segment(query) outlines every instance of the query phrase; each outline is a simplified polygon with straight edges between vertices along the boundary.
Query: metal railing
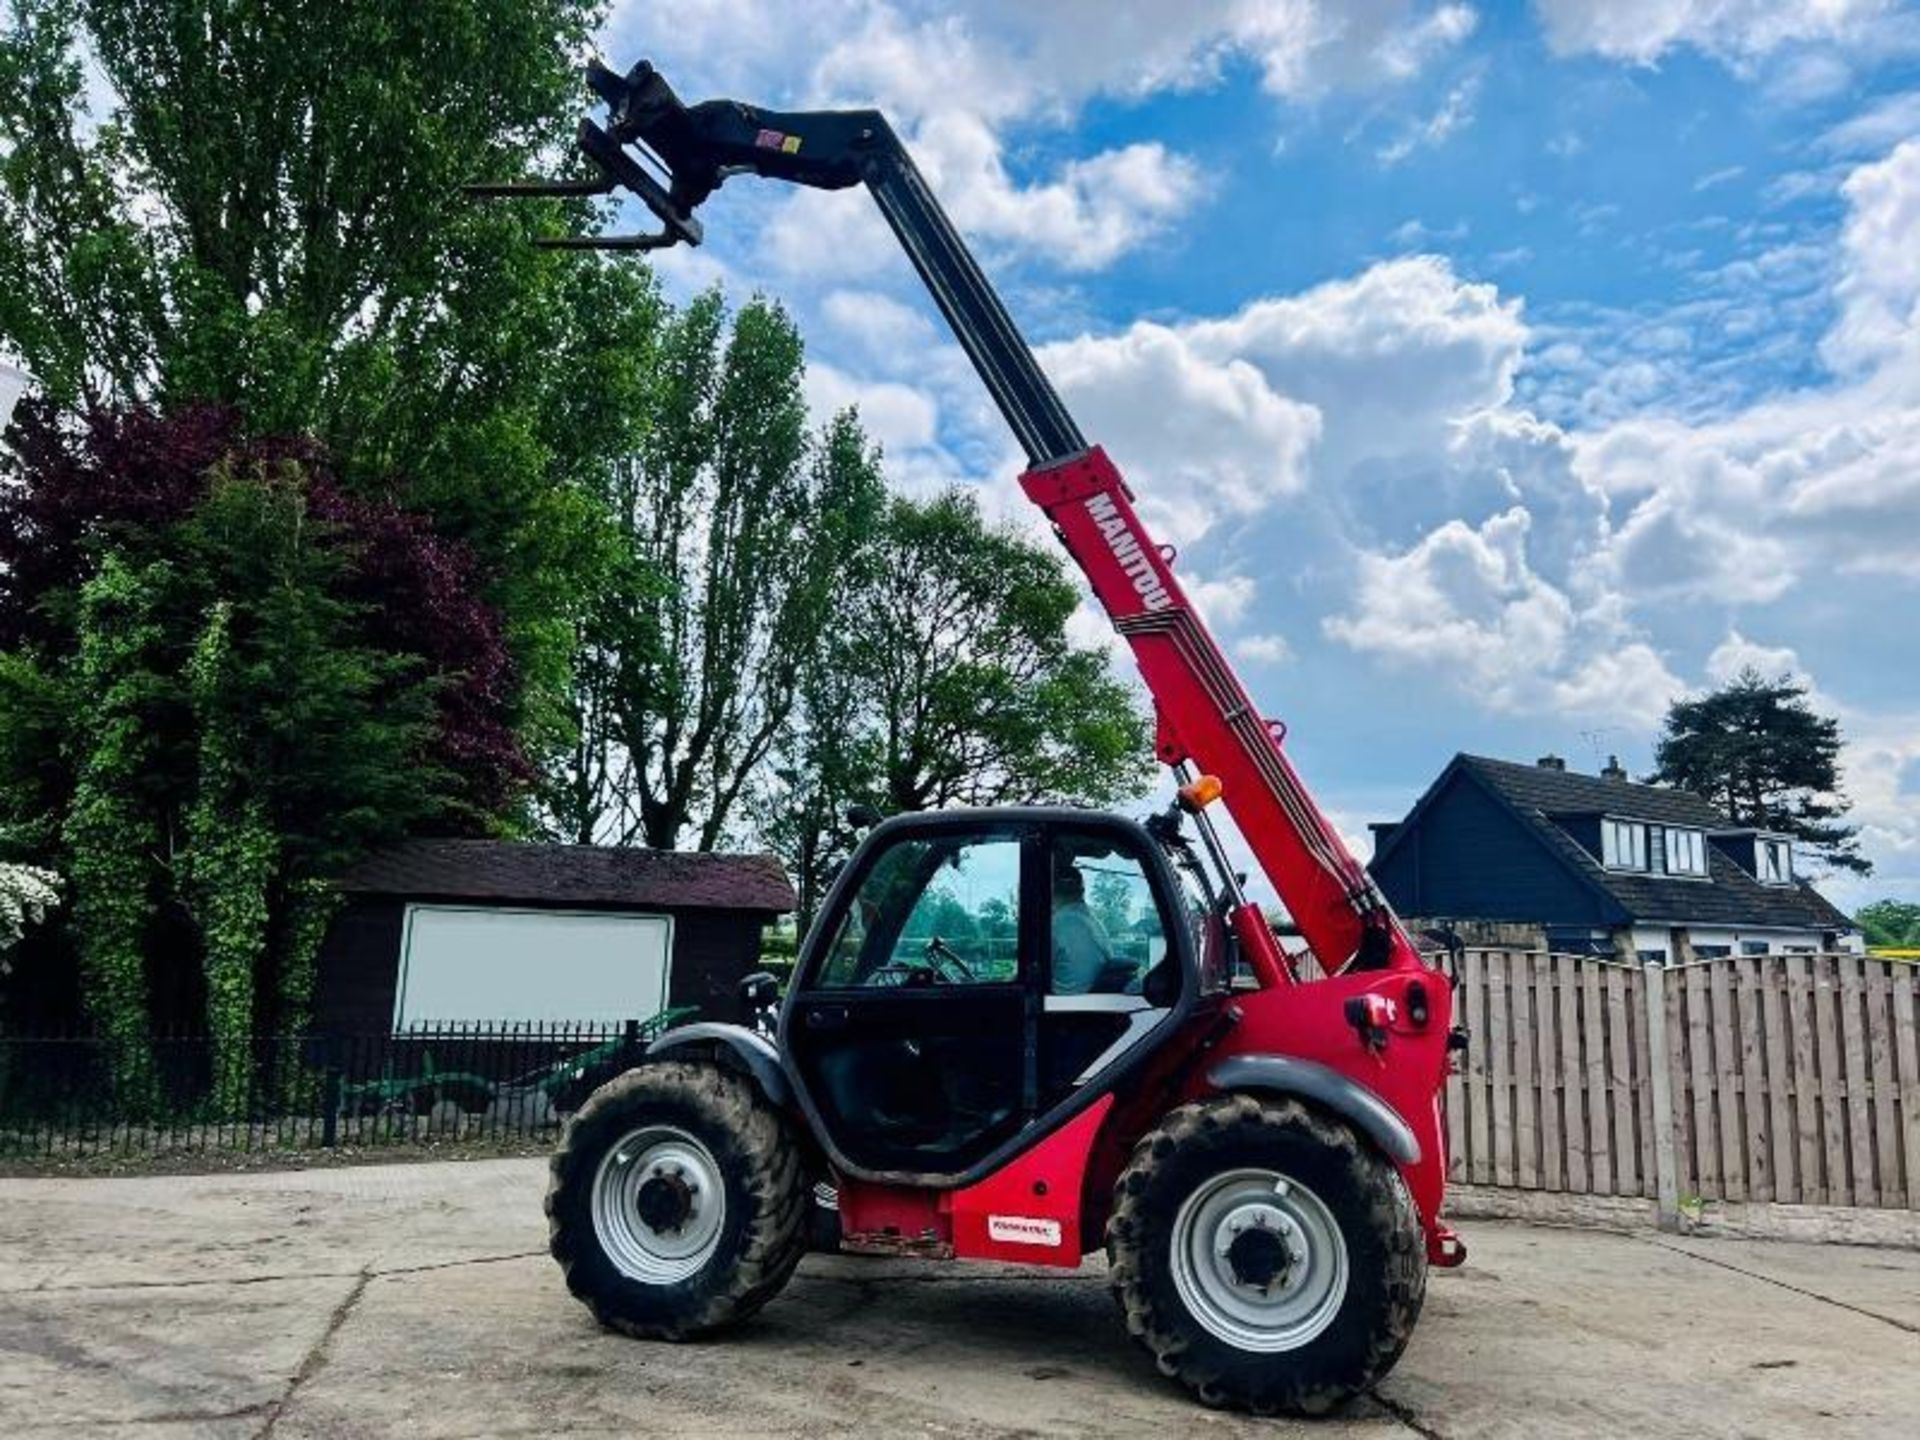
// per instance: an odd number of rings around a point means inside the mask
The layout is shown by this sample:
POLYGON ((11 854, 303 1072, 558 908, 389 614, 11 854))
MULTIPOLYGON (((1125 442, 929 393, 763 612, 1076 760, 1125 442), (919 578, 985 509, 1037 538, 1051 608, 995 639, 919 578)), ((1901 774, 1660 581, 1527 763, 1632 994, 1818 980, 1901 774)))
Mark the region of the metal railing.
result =
POLYGON ((100 1035, 0 1035, 0 1159, 84 1159, 93 1157, 373 1147, 459 1140, 535 1140, 549 1137, 598 1084, 636 1063, 652 1036, 693 1013, 682 1008, 623 1023, 447 1025, 392 1033, 224 1038, 193 1034, 111 1038, 100 1035))

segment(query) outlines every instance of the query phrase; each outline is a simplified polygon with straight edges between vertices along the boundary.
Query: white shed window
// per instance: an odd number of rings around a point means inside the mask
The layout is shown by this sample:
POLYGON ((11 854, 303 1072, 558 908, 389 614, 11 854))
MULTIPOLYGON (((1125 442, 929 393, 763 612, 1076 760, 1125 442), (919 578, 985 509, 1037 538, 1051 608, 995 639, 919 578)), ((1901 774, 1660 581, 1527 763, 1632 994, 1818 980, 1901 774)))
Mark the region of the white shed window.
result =
POLYGON ((611 1023, 651 1017, 667 1003, 671 951, 671 921, 663 916, 597 912, 568 912, 460 906, 411 905, 407 910, 394 1022, 396 1032, 451 1023, 500 1022, 558 1023, 564 1021, 611 1023))
POLYGON ((1790 884, 1793 878, 1790 842, 1783 840, 1764 839, 1757 842, 1757 856, 1759 863, 1759 878, 1764 882, 1778 884, 1790 884))
POLYGON ((1708 872, 1704 831, 1691 829, 1667 828, 1665 832, 1665 867, 1668 874, 1687 876, 1706 876, 1708 872))
POLYGON ((1610 869, 1645 870, 1647 866, 1647 849, 1646 826, 1637 822, 1607 819, 1602 822, 1603 863, 1610 869))

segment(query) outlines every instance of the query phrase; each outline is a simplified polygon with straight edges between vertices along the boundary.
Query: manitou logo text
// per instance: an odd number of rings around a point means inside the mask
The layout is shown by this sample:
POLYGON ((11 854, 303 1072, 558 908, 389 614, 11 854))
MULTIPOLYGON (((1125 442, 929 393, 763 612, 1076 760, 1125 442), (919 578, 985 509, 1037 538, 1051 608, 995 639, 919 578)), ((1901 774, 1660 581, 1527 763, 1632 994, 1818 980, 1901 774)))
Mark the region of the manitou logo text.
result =
POLYGON ((1157 611, 1170 607, 1172 602, 1149 557, 1126 521, 1119 513, 1110 495, 1102 493, 1092 496, 1086 503, 1086 510, 1102 533, 1111 551, 1149 611, 1157 611))
POLYGON ((1062 1243, 1062 1227, 1058 1220, 1013 1216, 988 1215, 988 1237, 996 1242, 1057 1247, 1062 1243))

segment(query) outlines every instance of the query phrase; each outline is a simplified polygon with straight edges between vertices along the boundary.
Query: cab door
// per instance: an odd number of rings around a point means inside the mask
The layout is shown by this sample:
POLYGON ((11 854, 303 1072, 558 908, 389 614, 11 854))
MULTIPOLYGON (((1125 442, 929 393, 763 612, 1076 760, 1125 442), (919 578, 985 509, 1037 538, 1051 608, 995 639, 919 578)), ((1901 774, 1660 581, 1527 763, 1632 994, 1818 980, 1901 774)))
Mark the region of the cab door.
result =
POLYGON ((1081 1088, 1100 1085, 1112 1070, 1153 1041, 1180 1004, 1186 989, 1185 968, 1194 930, 1204 923, 1206 901, 1193 906, 1184 887, 1168 883, 1168 866, 1133 828, 1089 821, 1047 826, 1045 869, 1049 887, 1047 963, 1039 980, 1043 996, 1039 1040, 1039 1104, 1044 1111, 1066 1102, 1081 1088))
POLYGON ((961 817, 911 825, 872 852, 863 852, 830 903, 831 936, 809 946, 783 1018, 788 1057, 802 1097, 838 1154, 866 1173, 958 1177, 1017 1134, 1031 1117, 1035 1096, 1035 1033, 1040 1001, 1034 961, 1045 917, 1034 913, 1042 844, 1036 827, 968 821, 961 817))

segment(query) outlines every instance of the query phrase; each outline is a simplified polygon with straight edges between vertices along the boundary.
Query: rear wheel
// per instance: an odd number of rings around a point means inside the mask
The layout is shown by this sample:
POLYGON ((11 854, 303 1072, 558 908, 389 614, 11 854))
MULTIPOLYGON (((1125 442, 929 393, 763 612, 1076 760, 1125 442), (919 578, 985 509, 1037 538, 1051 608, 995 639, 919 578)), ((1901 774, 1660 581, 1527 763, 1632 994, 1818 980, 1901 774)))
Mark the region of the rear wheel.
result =
POLYGON ((1396 1170, 1348 1128, 1296 1102, 1240 1095, 1178 1108, 1141 1141, 1117 1185, 1107 1236, 1111 1283, 1133 1333, 1164 1372, 1186 1384, 1205 1404, 1324 1414, 1390 1371, 1408 1342, 1424 1296, 1426 1269, 1421 1223, 1396 1170))
POLYGON ((707 1063, 659 1062, 628 1071, 597 1090, 567 1125, 553 1159, 547 1200, 551 1251, 562 1267, 570 1290, 607 1326, 638 1337, 677 1340, 706 1334, 752 1314, 783 1287, 803 1251, 806 1192, 800 1158, 784 1121, 745 1078, 707 1063))

